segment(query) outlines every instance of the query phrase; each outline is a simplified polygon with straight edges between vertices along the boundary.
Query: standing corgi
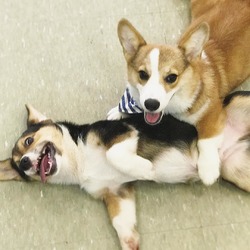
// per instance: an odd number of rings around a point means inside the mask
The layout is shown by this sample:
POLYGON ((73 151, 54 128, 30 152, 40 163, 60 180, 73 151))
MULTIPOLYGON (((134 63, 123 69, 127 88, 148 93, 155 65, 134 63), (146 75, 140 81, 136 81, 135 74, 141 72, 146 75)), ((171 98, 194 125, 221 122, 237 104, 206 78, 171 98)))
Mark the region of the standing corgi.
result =
MULTIPOLYGON (((198 165, 199 175, 204 184, 211 185, 216 181, 220 174, 220 161, 218 153, 218 149, 221 145, 223 135, 222 134, 225 122, 225 112, 222 106, 222 101, 225 96, 250 76, 250 1, 230 0, 217 1, 203 0, 192 0, 192 21, 176 47, 165 45, 148 44, 137 30, 125 18, 118 23, 118 35, 127 62, 128 78, 128 90, 137 106, 144 111, 145 121, 149 124, 154 125, 160 122, 164 113, 170 113, 178 119, 194 125, 197 129, 199 138, 198 143, 199 154, 198 165)), ((109 114, 109 119, 119 118, 120 114, 114 108, 109 114)), ((120 111, 124 111, 121 107, 120 111)))

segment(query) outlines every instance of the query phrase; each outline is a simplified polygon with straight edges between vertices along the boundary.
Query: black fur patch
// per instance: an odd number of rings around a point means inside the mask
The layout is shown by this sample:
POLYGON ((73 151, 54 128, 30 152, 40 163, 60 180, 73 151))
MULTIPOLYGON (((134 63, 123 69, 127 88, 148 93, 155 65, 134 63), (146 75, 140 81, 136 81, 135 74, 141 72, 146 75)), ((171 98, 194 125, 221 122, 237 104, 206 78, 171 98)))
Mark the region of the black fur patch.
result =
POLYGON ((18 172, 18 173, 24 180, 29 181, 30 180, 28 176, 17 166, 13 159, 11 159, 11 165, 14 170, 18 172))
POLYGON ((132 117, 127 122, 135 127, 140 133, 141 137, 146 137, 150 139, 166 143, 170 145, 177 146, 177 148, 180 141, 190 144, 193 140, 197 138, 197 132, 194 126, 184 122, 178 120, 170 115, 164 115, 160 123, 156 125, 150 125, 144 122, 144 115, 138 115, 138 117, 132 117))
POLYGON ((242 97, 246 96, 250 97, 250 91, 236 91, 226 96, 223 102, 223 106, 227 106, 232 100, 234 98, 240 96, 244 96, 242 97))
POLYGON ((35 133, 40 129, 43 127, 48 126, 54 126, 62 132, 61 128, 55 123, 46 123, 40 122, 42 123, 33 124, 29 126, 27 130, 23 132, 22 136, 26 136, 30 134, 35 133))
POLYGON ((143 114, 133 114, 128 118, 120 120, 116 120, 112 121, 106 120, 96 122, 92 124, 81 125, 77 125, 73 123, 67 122, 63 122, 57 123, 67 127, 72 138, 76 144, 79 138, 85 141, 86 136, 89 132, 93 132, 98 135, 104 144, 105 145, 109 143, 113 139, 130 131, 131 131, 131 126, 138 130, 141 137, 145 139, 150 139, 157 142, 157 141, 171 146, 171 145, 176 147, 180 146, 180 142, 189 144, 193 142, 197 137, 197 131, 193 126, 186 123, 180 121, 169 115, 163 116, 162 120, 159 124, 152 126, 145 123, 143 114))
POLYGON ((68 130, 71 136, 73 141, 77 144, 77 142, 79 138, 85 141, 86 136, 89 130, 90 126, 89 124, 79 125, 69 122, 65 121, 64 122, 60 122, 57 124, 65 126, 68 130))

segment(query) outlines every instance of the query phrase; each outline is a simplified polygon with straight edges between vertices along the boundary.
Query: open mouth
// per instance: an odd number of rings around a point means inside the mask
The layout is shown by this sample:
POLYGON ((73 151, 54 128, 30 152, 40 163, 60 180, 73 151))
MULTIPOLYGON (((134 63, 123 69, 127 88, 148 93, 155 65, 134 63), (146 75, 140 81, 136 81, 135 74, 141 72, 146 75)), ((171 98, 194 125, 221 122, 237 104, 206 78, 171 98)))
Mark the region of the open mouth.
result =
POLYGON ((55 156, 56 151, 55 148, 52 143, 48 143, 43 147, 41 155, 38 158, 36 166, 36 170, 37 172, 40 176, 42 182, 45 183, 46 181, 46 177, 53 174, 56 170, 56 165, 57 167, 55 156))
POLYGON ((151 125, 155 125, 159 123, 161 121, 163 114, 163 112, 154 113, 150 112, 144 112, 144 118, 147 124, 151 125))

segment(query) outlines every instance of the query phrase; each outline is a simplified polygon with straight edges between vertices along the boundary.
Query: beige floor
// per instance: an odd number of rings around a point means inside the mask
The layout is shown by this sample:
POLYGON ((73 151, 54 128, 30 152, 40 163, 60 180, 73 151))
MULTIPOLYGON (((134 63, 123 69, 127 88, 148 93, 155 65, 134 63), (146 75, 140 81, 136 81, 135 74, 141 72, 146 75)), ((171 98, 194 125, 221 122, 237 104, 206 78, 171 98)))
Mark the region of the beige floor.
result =
MULTIPOLYGON (((50 0, 33 1, 29 0, 0 0, 0 160, 9 157, 14 142, 25 127, 26 114, 24 104, 29 102, 47 115, 55 119, 66 119, 81 123, 91 122, 105 117, 107 111, 117 104, 125 85, 125 64, 116 33, 116 26, 120 18, 125 17, 134 23, 149 42, 174 43, 189 22, 189 1, 181 0, 158 0, 154 1, 144 0, 60 0, 56 1, 50 0)), ((250 249, 250 195, 224 182, 220 182, 208 189, 200 184, 186 185, 159 185, 151 183, 137 183, 137 201, 138 229, 141 235, 141 250, 163 249, 178 250, 186 249, 197 250, 210 249, 227 250, 250 249)), ((11 182, 0 184, 0 249, 98 249, 102 250, 119 249, 117 237, 108 219, 104 205, 99 201, 94 200, 77 187, 71 187, 11 182)), ((250 85, 245 84, 243 89, 248 89, 250 85)))

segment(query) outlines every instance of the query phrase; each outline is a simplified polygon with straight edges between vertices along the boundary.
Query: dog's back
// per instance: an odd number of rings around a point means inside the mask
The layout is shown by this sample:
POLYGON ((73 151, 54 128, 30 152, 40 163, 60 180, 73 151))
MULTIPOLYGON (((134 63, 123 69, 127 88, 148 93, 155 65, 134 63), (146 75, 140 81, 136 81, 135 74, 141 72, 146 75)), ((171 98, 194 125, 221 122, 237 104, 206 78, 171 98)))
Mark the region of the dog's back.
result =
MULTIPOLYGON (((210 29, 210 36, 209 41, 205 47, 205 52, 216 62, 211 62, 218 66, 217 70, 221 85, 220 92, 223 97, 230 91, 236 87, 250 76, 250 41, 250 0, 192 0, 192 23, 188 31, 190 31, 202 22, 208 22, 210 29)), ((187 32, 183 38, 185 40, 187 32)))

